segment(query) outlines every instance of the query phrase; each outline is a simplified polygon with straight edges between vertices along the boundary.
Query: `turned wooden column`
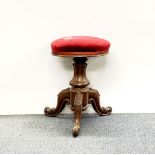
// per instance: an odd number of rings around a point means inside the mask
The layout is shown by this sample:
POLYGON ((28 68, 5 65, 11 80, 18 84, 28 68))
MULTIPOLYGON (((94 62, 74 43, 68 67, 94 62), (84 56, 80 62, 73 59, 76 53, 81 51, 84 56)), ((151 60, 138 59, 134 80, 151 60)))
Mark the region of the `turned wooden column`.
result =
POLYGON ((74 74, 72 80, 70 81, 70 85, 72 86, 70 90, 70 98, 71 108, 74 112, 74 104, 75 96, 78 92, 78 94, 82 94, 83 95, 82 98, 82 110, 86 110, 88 101, 88 94, 89 88, 87 87, 89 84, 90 83, 86 76, 86 70, 87 64, 85 63, 87 60, 87 58, 85 57, 77 57, 73 59, 75 63, 73 64, 74 70, 74 74))
POLYGON ((74 87, 75 88, 82 88, 88 86, 90 82, 89 81, 86 76, 86 71, 87 63, 84 63, 88 60, 87 59, 86 57, 77 57, 73 58, 73 59, 75 63, 73 63, 74 71, 74 75, 71 81, 70 80, 70 85, 74 87))

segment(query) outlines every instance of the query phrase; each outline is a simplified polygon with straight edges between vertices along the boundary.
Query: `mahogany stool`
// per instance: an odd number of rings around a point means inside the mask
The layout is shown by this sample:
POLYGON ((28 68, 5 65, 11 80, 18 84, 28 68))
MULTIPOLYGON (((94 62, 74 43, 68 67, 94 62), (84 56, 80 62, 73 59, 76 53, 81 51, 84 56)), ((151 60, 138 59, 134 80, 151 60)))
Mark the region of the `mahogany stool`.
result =
POLYGON ((86 110, 88 104, 92 104, 92 105, 94 109, 99 115, 104 116, 111 114, 113 108, 109 107, 101 107, 100 104, 99 96, 100 96, 98 91, 94 89, 88 87, 89 83, 90 83, 86 76, 86 71, 87 63, 86 65, 87 57, 98 56, 104 55, 108 53, 110 47, 110 43, 106 40, 100 38, 88 36, 70 36, 72 37, 67 37, 61 38, 56 40, 51 43, 52 54, 57 56, 72 57, 75 63, 73 64, 74 70, 74 75, 71 81, 70 82, 71 87, 66 89, 62 90, 58 95, 57 105, 56 108, 52 108, 46 107, 44 110, 45 115, 50 117, 55 116, 61 112, 65 106, 66 104, 70 105, 71 110, 74 111, 74 119, 75 123, 73 128, 72 131, 73 136, 76 137, 78 134, 80 130, 80 125, 81 115, 82 111, 86 110))

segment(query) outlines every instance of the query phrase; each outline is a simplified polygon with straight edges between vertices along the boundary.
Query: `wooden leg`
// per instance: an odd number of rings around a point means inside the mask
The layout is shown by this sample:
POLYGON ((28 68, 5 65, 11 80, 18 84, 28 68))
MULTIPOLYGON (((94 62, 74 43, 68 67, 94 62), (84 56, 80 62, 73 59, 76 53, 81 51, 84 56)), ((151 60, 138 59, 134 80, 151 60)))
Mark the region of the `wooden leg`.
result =
POLYGON ((66 104, 70 102, 70 88, 69 88, 62 90, 58 95, 57 105, 56 108, 52 108, 46 107, 44 110, 45 115, 51 117, 55 116, 61 112, 64 108, 66 104))
POLYGON ((81 114, 82 108, 83 94, 79 93, 78 92, 75 96, 74 103, 74 117, 75 123, 73 129, 72 128, 72 133, 74 137, 78 136, 78 132, 80 131, 80 126, 81 114))
POLYGON ((102 116, 105 116, 111 114, 112 110, 112 108, 108 106, 109 107, 101 107, 100 104, 100 98, 99 100, 100 97, 99 92, 97 90, 93 89, 90 88, 89 93, 89 103, 91 103, 95 111, 102 116))

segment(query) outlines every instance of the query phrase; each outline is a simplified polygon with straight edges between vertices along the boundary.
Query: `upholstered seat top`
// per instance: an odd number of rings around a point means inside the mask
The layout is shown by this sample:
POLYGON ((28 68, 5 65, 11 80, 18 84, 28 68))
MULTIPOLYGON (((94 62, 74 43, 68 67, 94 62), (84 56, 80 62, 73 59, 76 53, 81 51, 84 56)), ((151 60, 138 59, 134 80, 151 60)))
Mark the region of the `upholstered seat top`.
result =
POLYGON ((52 54, 60 56, 74 56, 72 57, 81 56, 96 56, 106 54, 108 53, 110 46, 110 42, 104 39, 96 37, 88 36, 71 36, 62 38, 56 40, 51 43, 52 53, 52 54))

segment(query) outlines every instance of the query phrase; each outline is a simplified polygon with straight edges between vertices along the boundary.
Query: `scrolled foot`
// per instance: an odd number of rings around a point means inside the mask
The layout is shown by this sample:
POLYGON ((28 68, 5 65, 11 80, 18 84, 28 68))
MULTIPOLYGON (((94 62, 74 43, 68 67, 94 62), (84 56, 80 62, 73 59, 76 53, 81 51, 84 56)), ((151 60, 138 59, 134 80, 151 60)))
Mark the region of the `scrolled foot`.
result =
POLYGON ((98 113, 103 116, 110 115, 112 111, 112 109, 109 105, 108 107, 101 107, 102 110, 101 113, 98 113))
POLYGON ((57 115, 56 110, 56 108, 52 108, 46 107, 44 110, 45 115, 50 117, 55 116, 57 115))
POLYGON ((77 137, 80 130, 80 126, 76 125, 75 125, 72 130, 72 133, 74 137, 77 137))
POLYGON ((109 106, 105 108, 107 112, 107 115, 111 114, 112 110, 112 107, 109 106))

